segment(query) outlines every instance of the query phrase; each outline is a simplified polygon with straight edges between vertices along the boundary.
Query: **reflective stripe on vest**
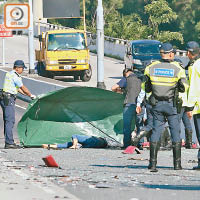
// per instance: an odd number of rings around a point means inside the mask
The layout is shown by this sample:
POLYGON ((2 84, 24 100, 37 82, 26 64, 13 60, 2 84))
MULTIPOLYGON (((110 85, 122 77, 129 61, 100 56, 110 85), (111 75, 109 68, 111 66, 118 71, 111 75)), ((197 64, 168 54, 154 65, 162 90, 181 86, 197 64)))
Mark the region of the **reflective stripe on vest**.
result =
POLYGON ((16 75, 15 73, 12 73, 12 70, 11 72, 7 72, 5 78, 4 82, 3 91, 6 92, 13 94, 17 94, 18 92, 19 87, 15 85, 14 80, 14 79, 16 75))
POLYGON ((179 79, 182 78, 186 79, 185 71, 183 69, 177 62, 163 62, 157 61, 149 65, 145 70, 145 74, 150 77, 151 82, 152 86, 152 93, 156 96, 158 97, 171 98, 174 96, 174 90, 176 86, 179 79))
POLYGON ((200 58, 198 58, 191 66, 190 65, 188 69, 189 77, 189 81, 190 83, 188 95, 188 105, 191 106, 195 106, 193 113, 194 114, 200 114, 200 68, 200 58))

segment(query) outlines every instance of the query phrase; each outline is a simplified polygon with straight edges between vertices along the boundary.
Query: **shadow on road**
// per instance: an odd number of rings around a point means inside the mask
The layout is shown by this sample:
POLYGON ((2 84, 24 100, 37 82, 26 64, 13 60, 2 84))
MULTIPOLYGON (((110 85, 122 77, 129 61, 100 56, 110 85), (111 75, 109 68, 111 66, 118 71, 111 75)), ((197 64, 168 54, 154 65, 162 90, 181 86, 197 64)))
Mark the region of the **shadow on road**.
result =
MULTIPOLYGON (((127 165, 121 166, 107 165, 91 165, 89 166, 98 167, 103 167, 118 168, 125 168, 140 169, 146 169, 149 167, 142 165, 127 165)), ((172 167, 158 166, 157 167, 157 168, 168 169, 174 169, 172 167)))
POLYGON ((109 77, 107 78, 116 79, 121 79, 123 77, 119 76, 121 77, 109 77))
MULTIPOLYGON (((65 82, 76 82, 73 77, 65 76, 55 76, 54 79, 57 80, 65 82)), ((79 81, 79 80, 78 79, 78 81, 79 81)), ((81 80, 81 82, 82 82, 82 81, 81 80)))
POLYGON ((200 190, 200 185, 158 185, 154 184, 156 185, 152 184, 143 184, 140 186, 146 187, 144 188, 156 189, 160 189, 175 190, 200 190))

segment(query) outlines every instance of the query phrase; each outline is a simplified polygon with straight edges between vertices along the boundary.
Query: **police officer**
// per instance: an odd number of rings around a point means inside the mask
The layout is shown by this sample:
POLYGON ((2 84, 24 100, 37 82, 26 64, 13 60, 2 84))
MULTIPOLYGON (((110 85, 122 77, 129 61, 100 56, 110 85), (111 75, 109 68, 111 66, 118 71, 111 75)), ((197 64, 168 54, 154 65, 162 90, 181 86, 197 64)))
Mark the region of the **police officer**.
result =
MULTIPOLYGON (((186 109, 189 118, 191 119, 192 117, 193 116, 196 133, 197 138, 200 145, 200 86, 199 88, 200 80, 200 52, 199 54, 200 48, 198 43, 194 41, 191 41, 187 43, 187 55, 190 60, 188 69, 189 81, 188 103, 188 107, 186 109)), ((200 170, 200 150, 199 148, 198 155, 198 165, 192 169, 196 170, 200 170)))
POLYGON ((187 105, 187 92, 189 91, 187 91, 183 93, 179 93, 179 97, 183 100, 182 108, 180 114, 180 122, 182 119, 183 124, 185 128, 185 148, 188 149, 192 149, 192 133, 193 133, 191 121, 187 115, 186 109, 187 105))
POLYGON ((150 157, 149 164, 148 168, 153 172, 157 172, 156 166, 157 162, 157 155, 159 148, 160 144, 159 140, 163 131, 163 124, 165 121, 165 117, 168 121, 169 127, 172 139, 173 154, 174 162, 174 170, 181 170, 181 151, 180 128, 180 124, 179 115, 177 112, 177 108, 178 103, 177 98, 178 92, 184 92, 185 88, 184 83, 186 83, 186 77, 185 72, 178 62, 174 61, 174 49, 170 43, 163 43, 160 50, 161 55, 162 59, 160 61, 156 61, 147 66, 144 74, 146 75, 145 90, 147 93, 152 92, 150 102, 152 106, 153 122, 153 127, 152 134, 150 138, 150 157))
POLYGON ((19 92, 30 97, 30 98, 35 100, 36 96, 31 94, 27 88, 23 85, 21 76, 20 75, 23 71, 25 67, 26 69, 24 62, 21 60, 17 60, 14 62, 14 66, 12 71, 6 73, 5 79, 4 81, 3 90, 1 90, 2 97, 0 101, 0 104, 2 108, 3 112, 4 127, 5 145, 4 149, 13 149, 20 148, 20 146, 16 145, 14 142, 12 129, 13 129, 15 121, 15 102, 17 93, 19 92))

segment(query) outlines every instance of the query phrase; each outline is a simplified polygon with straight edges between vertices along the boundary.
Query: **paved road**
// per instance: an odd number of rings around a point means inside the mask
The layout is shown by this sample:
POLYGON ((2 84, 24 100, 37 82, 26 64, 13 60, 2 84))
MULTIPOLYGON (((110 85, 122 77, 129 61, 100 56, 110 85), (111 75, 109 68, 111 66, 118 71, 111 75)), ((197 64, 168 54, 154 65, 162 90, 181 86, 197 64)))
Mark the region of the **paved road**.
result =
MULTIPOLYGON (((2 184, 0 191, 5 197, 4 199, 10 199, 14 196, 22 200, 28 200, 26 195, 30 194, 30 199, 40 199, 44 200, 49 199, 64 199, 67 197, 70 199, 119 200, 153 200, 157 199, 168 200, 173 198, 175 200, 185 200, 189 198, 193 200, 199 199, 200 185, 200 173, 196 171, 191 170, 196 164, 196 159, 197 149, 187 150, 182 147, 182 165, 185 170, 179 171, 173 171, 172 151, 159 151, 158 162, 159 173, 150 173, 147 168, 149 155, 149 151, 145 149, 141 155, 137 154, 128 155, 122 154, 122 150, 101 149, 55 150, 48 150, 40 148, 29 148, 17 150, 7 150, 3 149, 3 138, 0 139, 0 158, 1 164, 0 168, 1 172, 0 177, 2 184), (62 169, 50 168, 46 168, 41 158, 51 154, 62 169), (21 193, 24 193, 24 197, 21 198, 21 193)), ((17 109, 16 124, 25 110, 27 104, 18 100, 17 103, 17 109)), ((0 127, 2 127, 2 120, 0 116, 0 127)), ((18 141, 15 130, 15 139, 18 141)))
MULTIPOLYGON (((47 199, 87 199, 102 200, 107 199, 112 200, 152 200, 158 199, 167 200, 171 199, 178 200, 199 199, 200 189, 200 173, 190 169, 196 164, 196 159, 197 149, 190 150, 182 149, 182 163, 184 170, 180 171, 174 171, 172 167, 172 151, 159 151, 158 164, 159 173, 150 173, 147 169, 149 154, 149 150, 144 150, 141 155, 134 154, 130 155, 124 155, 121 150, 98 149, 60 150, 47 150, 39 148, 32 148, 16 150, 7 150, 3 149, 4 143, 3 135, 1 134, 0 143, 0 172, 0 192, 2 199, 9 200, 14 198, 23 200, 36 199, 46 200, 47 199), (62 169, 52 168, 45 167, 42 158, 50 154, 53 156, 62 169)), ((106 59, 105 64, 106 69, 105 82, 110 87, 120 78, 123 65, 118 61, 106 59)), ((16 59, 22 59, 27 51, 21 46, 26 37, 22 36, 16 41, 21 40, 18 47, 14 46, 13 53, 9 55, 11 64, 16 59), (18 53, 19 46, 25 53, 18 53), (22 56, 16 57, 14 52, 22 56)), ((27 104, 17 100, 16 125, 19 120, 25 111, 27 104)), ((95 87, 95 77, 90 83, 72 82, 74 84, 81 85, 88 84, 95 87)), ((2 114, 0 110, 0 131, 2 132, 2 114)), ((95 63, 96 56, 92 55, 91 62, 95 63)), ((14 133, 16 141, 18 141, 15 125, 14 133)))
MULTIPOLYGON (((17 59, 22 59, 27 65, 28 67, 28 37, 24 36, 15 36, 12 38, 6 38, 5 41, 5 51, 6 65, 7 67, 11 66, 12 67, 13 66, 13 62, 17 59)), ((110 89, 112 85, 116 83, 121 78, 124 67, 123 61, 115 60, 116 59, 105 58, 104 63, 104 81, 107 89, 110 89)), ((92 67, 93 74, 91 79, 89 82, 85 82, 79 81, 74 82, 73 77, 67 77, 63 78, 55 77, 66 82, 70 82, 76 85, 96 87, 97 85, 97 57, 95 54, 91 54, 90 59, 90 63, 92 67)), ((0 38, 0 63, 3 63, 2 62, 2 43, 0 38)), ((36 49, 39 49, 39 44, 37 39, 35 39, 35 43, 34 44, 36 49)), ((0 65, 1 68, 1 64, 0 65)))

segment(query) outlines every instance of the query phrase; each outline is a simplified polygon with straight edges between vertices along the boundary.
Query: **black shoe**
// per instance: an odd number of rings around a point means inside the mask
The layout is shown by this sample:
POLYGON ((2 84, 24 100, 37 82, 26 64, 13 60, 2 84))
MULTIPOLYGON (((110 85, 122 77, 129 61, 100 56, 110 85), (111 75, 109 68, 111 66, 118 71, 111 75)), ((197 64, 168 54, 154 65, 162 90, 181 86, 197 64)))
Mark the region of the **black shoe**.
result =
POLYGON ((12 144, 8 144, 6 143, 4 147, 4 149, 20 149, 21 147, 21 146, 14 144, 16 143, 12 144))
POLYGON ((143 146, 140 144, 138 144, 137 147, 139 150, 143 150, 143 146))
POLYGON ((200 172, 200 166, 199 165, 194 167, 193 166, 193 170, 199 170, 200 172))
POLYGON ((198 165, 194 167, 193 166, 193 170, 200 170, 200 159, 198 159, 198 165))
POLYGON ((185 148, 188 149, 192 149, 192 143, 187 143, 189 144, 185 144, 185 148))

